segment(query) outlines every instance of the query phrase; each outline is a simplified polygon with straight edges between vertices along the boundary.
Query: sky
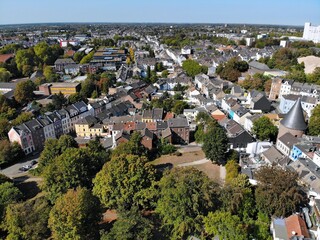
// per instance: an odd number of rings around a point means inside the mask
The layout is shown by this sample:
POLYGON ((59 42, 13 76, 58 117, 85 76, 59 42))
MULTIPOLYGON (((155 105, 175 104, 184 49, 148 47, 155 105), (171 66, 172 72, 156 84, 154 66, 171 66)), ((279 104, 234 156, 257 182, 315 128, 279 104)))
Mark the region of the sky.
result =
POLYGON ((73 22, 122 22, 145 23, 227 23, 252 24, 297 25, 302 26, 306 22, 310 22, 314 25, 320 25, 320 0, 156 0, 52 0, 0 0, 0 25, 7 24, 40 23, 73 22))

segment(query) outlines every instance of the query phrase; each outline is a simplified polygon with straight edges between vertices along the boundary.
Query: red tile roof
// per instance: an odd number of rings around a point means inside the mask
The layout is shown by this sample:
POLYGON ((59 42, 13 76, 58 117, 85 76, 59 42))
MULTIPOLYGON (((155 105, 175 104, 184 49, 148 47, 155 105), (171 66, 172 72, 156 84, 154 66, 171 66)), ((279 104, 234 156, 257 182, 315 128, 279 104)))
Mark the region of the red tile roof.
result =
POLYGON ((303 236, 306 238, 310 238, 309 232, 308 232, 306 224, 302 218, 298 215, 292 215, 285 219, 287 231, 288 236, 290 237, 294 235, 294 234, 297 236, 303 236))
POLYGON ((7 62, 10 58, 14 57, 14 54, 1 54, 0 57, 0 62, 7 62))

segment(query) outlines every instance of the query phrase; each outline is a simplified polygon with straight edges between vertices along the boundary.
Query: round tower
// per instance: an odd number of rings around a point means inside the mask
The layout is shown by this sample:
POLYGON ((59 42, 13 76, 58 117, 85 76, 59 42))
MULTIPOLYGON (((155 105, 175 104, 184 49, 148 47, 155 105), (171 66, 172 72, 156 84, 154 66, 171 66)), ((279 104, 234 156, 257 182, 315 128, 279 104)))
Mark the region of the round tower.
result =
POLYGON ((287 114, 280 122, 279 129, 278 138, 282 136, 286 133, 288 132, 292 134, 293 136, 297 137, 301 137, 304 133, 304 132, 307 128, 307 124, 306 124, 301 103, 301 101, 300 96, 287 114))

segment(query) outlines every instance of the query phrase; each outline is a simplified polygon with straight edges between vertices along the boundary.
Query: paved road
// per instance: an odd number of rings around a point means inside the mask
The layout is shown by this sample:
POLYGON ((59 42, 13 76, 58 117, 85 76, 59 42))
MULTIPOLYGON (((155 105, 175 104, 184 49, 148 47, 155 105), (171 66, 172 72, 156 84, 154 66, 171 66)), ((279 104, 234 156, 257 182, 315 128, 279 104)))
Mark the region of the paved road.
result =
POLYGON ((39 156, 31 156, 11 166, 0 170, 0 174, 1 173, 5 175, 10 178, 13 178, 25 175, 26 173, 27 172, 23 172, 19 171, 19 168, 24 167, 22 166, 28 165, 30 164, 32 160, 34 160, 38 161, 39 156))

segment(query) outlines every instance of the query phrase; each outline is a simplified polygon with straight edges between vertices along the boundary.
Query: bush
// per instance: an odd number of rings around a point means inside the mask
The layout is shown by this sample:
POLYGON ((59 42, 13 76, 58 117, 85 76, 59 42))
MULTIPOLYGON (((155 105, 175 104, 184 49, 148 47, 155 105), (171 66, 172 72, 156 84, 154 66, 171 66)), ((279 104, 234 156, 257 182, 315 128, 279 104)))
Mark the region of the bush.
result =
POLYGON ((182 156, 182 153, 178 151, 177 151, 173 154, 176 156, 182 156))
POLYGON ((166 145, 162 145, 161 148, 161 154, 164 155, 170 154, 175 152, 176 151, 176 147, 174 145, 170 144, 164 144, 166 145))

